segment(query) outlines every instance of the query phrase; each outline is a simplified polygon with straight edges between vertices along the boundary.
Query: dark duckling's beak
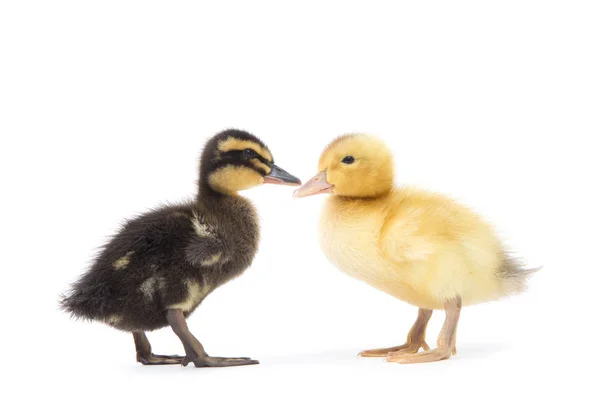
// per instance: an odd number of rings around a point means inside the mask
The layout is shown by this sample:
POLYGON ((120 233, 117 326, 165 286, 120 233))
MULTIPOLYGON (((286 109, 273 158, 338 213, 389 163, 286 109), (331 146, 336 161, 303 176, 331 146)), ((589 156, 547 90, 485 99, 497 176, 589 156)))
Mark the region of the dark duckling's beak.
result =
POLYGON ((272 164, 270 173, 264 177, 264 182, 267 183, 285 185, 297 186, 303 183, 296 177, 290 174, 281 168, 274 164, 272 164))

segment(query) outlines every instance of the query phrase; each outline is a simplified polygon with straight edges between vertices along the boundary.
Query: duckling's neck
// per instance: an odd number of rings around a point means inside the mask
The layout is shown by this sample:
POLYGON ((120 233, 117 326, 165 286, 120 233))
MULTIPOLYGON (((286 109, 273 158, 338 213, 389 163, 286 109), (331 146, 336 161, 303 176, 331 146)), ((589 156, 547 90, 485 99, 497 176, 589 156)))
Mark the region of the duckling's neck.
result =
POLYGON ((206 182, 200 180, 199 188, 195 200, 196 205, 199 210, 204 210, 209 211, 220 210, 228 205, 230 205, 250 203, 250 201, 236 192, 229 193, 225 193, 218 191, 213 188, 206 182))
POLYGON ((207 182, 201 178, 200 181, 198 191, 196 197, 196 202, 200 203, 214 200, 218 201, 228 197, 237 196, 237 193, 230 194, 221 192, 214 189, 207 182))
POLYGON ((336 195, 330 196, 332 202, 337 202, 341 204, 344 203, 348 203, 359 202, 370 203, 379 202, 386 199, 395 191, 391 187, 390 189, 375 196, 362 197, 354 196, 346 196, 336 195))
POLYGON ((198 191, 193 207, 196 213, 203 216, 205 221, 210 224, 218 225, 224 227, 229 226, 231 232, 258 232, 258 222, 256 210, 251 201, 245 197, 237 194, 227 194, 221 193, 210 188, 203 188, 198 191))

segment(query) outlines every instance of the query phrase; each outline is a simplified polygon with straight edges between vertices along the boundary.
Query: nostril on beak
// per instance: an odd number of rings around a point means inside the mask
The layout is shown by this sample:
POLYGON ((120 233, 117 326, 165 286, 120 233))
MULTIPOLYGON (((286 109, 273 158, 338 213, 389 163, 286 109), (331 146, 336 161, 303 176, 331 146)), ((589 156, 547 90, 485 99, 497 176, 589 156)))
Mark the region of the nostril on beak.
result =
POLYGON ((333 186, 327 183, 326 175, 325 171, 324 171, 309 179, 304 185, 297 189, 294 193, 294 197, 297 198, 305 197, 316 194, 325 193, 332 193, 333 189, 333 186))

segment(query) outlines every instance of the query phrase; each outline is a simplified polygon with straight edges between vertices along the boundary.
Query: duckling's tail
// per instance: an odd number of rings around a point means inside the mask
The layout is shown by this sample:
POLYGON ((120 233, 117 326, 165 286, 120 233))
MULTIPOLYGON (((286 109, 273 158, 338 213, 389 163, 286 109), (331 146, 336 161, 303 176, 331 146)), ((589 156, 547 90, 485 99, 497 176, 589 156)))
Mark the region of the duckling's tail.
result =
POLYGON ((528 278, 533 274, 541 269, 543 267, 539 267, 530 269, 524 269, 524 265, 522 261, 507 254, 504 258, 503 262, 497 272, 497 276, 501 280, 501 284, 504 294, 508 296, 524 292, 527 288, 528 278))
POLYGON ((59 306, 62 311, 69 313, 72 317, 77 318, 91 319, 80 312, 81 308, 81 298, 78 293, 74 292, 66 293, 60 295, 59 302, 59 306))
POLYGON ((104 299, 108 297, 97 291, 102 288, 100 287, 81 289, 75 288, 69 292, 61 295, 59 301, 59 305, 62 310, 68 313, 73 317, 77 319, 93 320, 102 318, 110 312, 104 299))

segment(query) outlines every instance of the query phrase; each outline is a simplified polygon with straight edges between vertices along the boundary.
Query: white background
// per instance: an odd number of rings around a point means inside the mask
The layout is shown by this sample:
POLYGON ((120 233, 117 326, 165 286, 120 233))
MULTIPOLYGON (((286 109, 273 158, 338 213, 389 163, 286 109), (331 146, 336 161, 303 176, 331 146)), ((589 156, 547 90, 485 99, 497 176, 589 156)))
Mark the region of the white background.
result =
MULTIPOLYGON (((4 1, 0 6, 0 127, 2 316, 2 390, 20 399, 32 394, 65 398, 408 398, 506 398, 568 394, 580 398, 597 398, 598 313, 598 149, 600 98, 600 15, 598 2, 565 1, 341 2, 166 2, 120 1, 4 1), (543 266, 526 295, 464 309, 458 332, 458 355, 448 361, 422 365, 399 365, 355 357, 361 349, 402 344, 417 310, 344 275, 328 263, 318 248, 316 225, 323 197, 292 200, 292 188, 262 187, 244 193, 256 203, 262 222, 262 244, 254 263, 245 275, 214 292, 189 319, 189 326, 213 356, 250 356, 261 361, 259 366, 219 369, 144 367, 136 363, 132 337, 102 325, 72 321, 57 309, 58 297, 87 265, 96 250, 124 218, 164 202, 188 198, 194 194, 198 156, 207 137, 227 127, 246 129, 265 139, 280 166, 306 180, 315 173, 318 156, 329 140, 344 132, 369 132, 384 138, 395 151, 397 182, 414 184, 453 195, 487 217, 530 267, 543 266)), ((148 335, 157 353, 183 353, 181 343, 167 328, 148 335)), ((429 343, 434 344, 444 315, 436 311, 428 332, 429 343)))

